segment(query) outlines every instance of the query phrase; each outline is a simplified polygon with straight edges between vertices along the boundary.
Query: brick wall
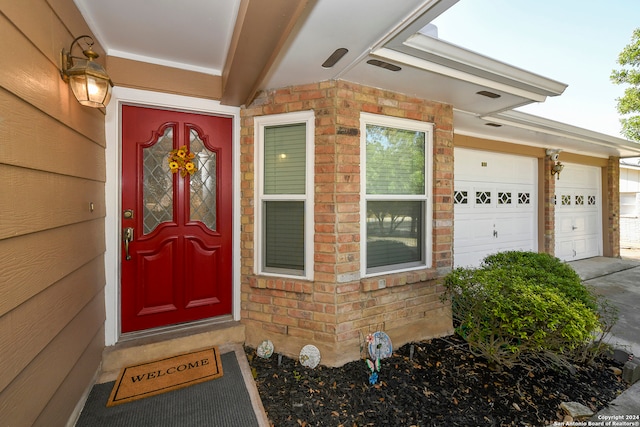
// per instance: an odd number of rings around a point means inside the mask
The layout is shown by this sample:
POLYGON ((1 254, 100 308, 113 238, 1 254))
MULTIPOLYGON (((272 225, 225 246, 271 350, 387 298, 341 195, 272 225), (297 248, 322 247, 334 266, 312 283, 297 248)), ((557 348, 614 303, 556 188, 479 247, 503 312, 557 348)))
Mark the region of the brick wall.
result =
POLYGON ((542 169, 538 173, 542 175, 543 183, 543 192, 542 196, 544 231, 544 246, 538 250, 547 253, 551 255, 555 255, 555 186, 558 175, 551 175, 550 172, 555 164, 547 155, 542 160, 542 169))
POLYGON ((247 344, 255 346, 265 339, 272 339, 278 353, 296 356, 303 345, 312 343, 321 349, 323 365, 337 366, 359 357, 362 334, 379 330, 387 331, 396 347, 411 341, 452 333, 450 310, 438 300, 442 290, 437 280, 449 271, 452 265, 453 225, 453 115, 451 106, 342 81, 327 81, 318 83, 261 92, 251 105, 241 110, 241 191, 242 321, 247 327, 247 344), (433 268, 360 280, 360 111, 434 123, 433 164, 433 268), (259 232, 254 220, 254 116, 311 110, 315 112, 315 190, 314 281, 255 276, 253 267, 255 232, 259 232))
POLYGON ((607 196, 606 201, 607 205, 604 212, 608 212, 608 216, 604 220, 604 227, 603 234, 605 238, 604 245, 604 256, 613 257, 620 257, 620 176, 619 157, 609 157, 606 169, 606 188, 607 196))

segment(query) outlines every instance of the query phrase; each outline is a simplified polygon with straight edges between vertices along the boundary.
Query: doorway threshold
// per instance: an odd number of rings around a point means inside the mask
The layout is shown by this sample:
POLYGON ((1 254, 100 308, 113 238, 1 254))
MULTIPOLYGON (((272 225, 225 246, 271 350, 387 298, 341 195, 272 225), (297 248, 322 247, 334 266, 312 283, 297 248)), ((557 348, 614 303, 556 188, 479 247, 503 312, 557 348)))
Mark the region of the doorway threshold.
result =
POLYGON ((103 352, 101 370, 98 383, 113 381, 123 367, 148 361, 214 346, 218 346, 222 350, 233 345, 244 344, 245 338, 245 326, 237 321, 233 321, 230 316, 226 319, 218 318, 205 321, 160 328, 123 335, 118 343, 113 346, 106 347, 103 352))
POLYGON ((119 339, 115 346, 123 346, 128 345, 133 341, 138 345, 142 343, 151 343, 190 335, 211 329, 221 325, 226 325, 234 322, 231 315, 227 315, 214 318, 185 323, 126 333, 121 334, 119 339))

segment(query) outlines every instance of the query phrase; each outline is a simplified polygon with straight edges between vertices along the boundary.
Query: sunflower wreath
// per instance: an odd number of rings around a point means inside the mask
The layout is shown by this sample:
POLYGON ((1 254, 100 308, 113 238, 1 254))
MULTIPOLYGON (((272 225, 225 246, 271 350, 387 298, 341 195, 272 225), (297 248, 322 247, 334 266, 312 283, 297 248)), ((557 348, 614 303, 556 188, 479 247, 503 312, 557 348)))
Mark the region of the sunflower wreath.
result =
POLYGON ((177 173, 179 172, 182 177, 186 177, 186 175, 192 175, 198 170, 193 161, 195 155, 189 151, 185 145, 177 149, 172 150, 169 154, 168 159, 169 167, 172 173, 177 173))

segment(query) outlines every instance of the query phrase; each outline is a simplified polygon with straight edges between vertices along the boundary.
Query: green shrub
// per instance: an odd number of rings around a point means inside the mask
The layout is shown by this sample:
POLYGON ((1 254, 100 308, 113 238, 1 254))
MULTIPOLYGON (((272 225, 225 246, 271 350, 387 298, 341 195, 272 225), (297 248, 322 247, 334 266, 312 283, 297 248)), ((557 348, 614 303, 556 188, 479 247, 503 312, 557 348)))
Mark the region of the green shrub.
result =
POLYGON ((518 251, 506 251, 487 256, 483 261, 482 268, 500 268, 517 269, 517 275, 527 280, 534 281, 539 284, 555 288, 572 300, 578 300, 593 310, 597 309, 596 297, 581 281, 580 277, 570 266, 557 258, 545 253, 541 253, 518 251))
POLYGON ((445 297, 451 300, 453 316, 457 331, 469 344, 472 351, 496 364, 509 367, 518 364, 530 365, 535 361, 541 361, 546 364, 565 366, 578 354, 587 355, 586 349, 601 329, 597 298, 581 282, 580 278, 570 266, 549 255, 529 252, 506 252, 487 257, 479 269, 456 269, 445 277, 445 297))

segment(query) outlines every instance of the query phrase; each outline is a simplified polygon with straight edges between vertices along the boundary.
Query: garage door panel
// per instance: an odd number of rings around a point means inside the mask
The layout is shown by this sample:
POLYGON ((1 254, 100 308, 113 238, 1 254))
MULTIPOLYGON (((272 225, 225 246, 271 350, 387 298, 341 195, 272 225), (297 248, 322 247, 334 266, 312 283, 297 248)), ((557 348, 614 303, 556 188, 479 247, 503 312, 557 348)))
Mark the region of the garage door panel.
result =
POLYGON ((454 261, 455 267, 465 267, 463 268, 471 267, 475 267, 479 266, 482 260, 486 256, 483 252, 477 251, 472 252, 456 252, 454 255, 454 261))
POLYGON ((537 250, 537 199, 537 160, 532 158, 455 148, 454 216, 454 266, 477 266, 486 255, 501 251, 512 250, 537 250))
POLYGON ((574 239, 574 248, 575 252, 574 256, 578 259, 583 258, 598 256, 597 249, 598 251, 598 243, 596 238, 592 237, 586 237, 582 238, 574 239))
POLYGON ((600 193, 600 183, 601 177, 600 168, 590 166, 567 164, 563 170, 561 179, 556 182, 556 217, 555 238, 556 242, 555 251, 557 258, 567 261, 602 255, 602 237, 600 193))
POLYGON ((454 153, 455 159, 455 174, 456 180, 465 181, 485 182, 494 184, 497 183, 531 183, 531 177, 535 177, 537 173, 537 162, 530 162, 531 158, 500 153, 485 151, 456 148, 454 153))
POLYGON ((585 253, 585 257, 596 256, 600 255, 599 254, 599 242, 597 237, 592 237, 586 239, 585 253))
POLYGON ((575 219, 576 232, 584 232, 584 233, 596 235, 598 226, 598 218, 596 214, 589 214, 591 215, 580 216, 575 219))
MULTIPOLYGON (((592 189, 599 187, 600 179, 599 171, 594 173, 594 169, 590 167, 581 165, 570 165, 564 165, 570 167, 571 171, 570 183, 571 187, 576 188, 592 189)), ((562 173, 562 179, 565 179, 567 170, 565 168, 562 173)))
POLYGON ((567 259, 567 257, 574 257, 574 248, 573 250, 574 245, 573 240, 556 240, 556 245, 555 254, 557 258, 563 259, 567 259))
POLYGON ((569 233, 572 231, 573 223, 573 219, 570 215, 566 215, 556 214, 556 226, 557 234, 559 234, 558 231, 562 233, 569 233))
POLYGON ((454 262, 456 267, 475 267, 479 266, 483 259, 487 256, 498 252, 511 251, 532 251, 529 240, 524 242, 512 242, 505 244, 499 251, 495 249, 494 245, 482 245, 474 247, 474 250, 469 252, 460 252, 456 251, 454 255, 454 262))
POLYGON ((472 246, 491 244, 493 241, 493 219, 491 218, 476 216, 475 218, 469 217, 460 219, 456 218, 454 225, 454 239, 461 248, 472 246))
POLYGON ((513 238, 522 239, 523 234, 531 236, 534 229, 531 219, 531 215, 526 213, 517 213, 519 214, 501 215, 497 216, 496 229, 499 231, 498 238, 513 238))

